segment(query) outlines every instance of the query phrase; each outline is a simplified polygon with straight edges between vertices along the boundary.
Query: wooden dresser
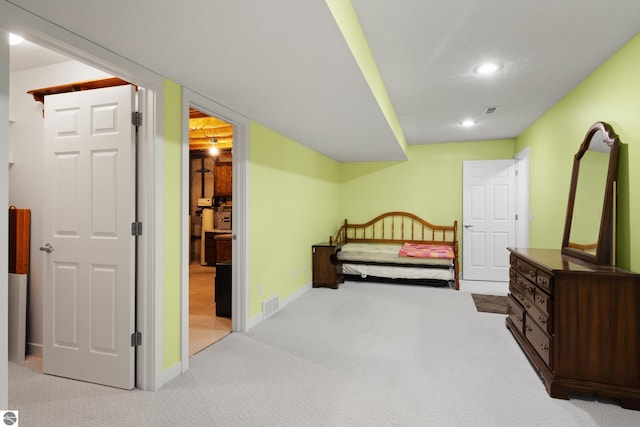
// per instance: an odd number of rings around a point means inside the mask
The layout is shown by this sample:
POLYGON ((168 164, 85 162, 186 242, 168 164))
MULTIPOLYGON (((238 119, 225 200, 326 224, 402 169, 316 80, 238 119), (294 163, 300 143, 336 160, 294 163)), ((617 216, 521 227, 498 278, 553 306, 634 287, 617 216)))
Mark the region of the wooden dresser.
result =
POLYGON ((619 400, 623 408, 640 410, 640 276, 615 267, 598 265, 562 254, 560 250, 523 248, 510 248, 510 275, 507 326, 539 374, 549 395, 556 398, 568 399, 571 394, 592 394, 619 400))

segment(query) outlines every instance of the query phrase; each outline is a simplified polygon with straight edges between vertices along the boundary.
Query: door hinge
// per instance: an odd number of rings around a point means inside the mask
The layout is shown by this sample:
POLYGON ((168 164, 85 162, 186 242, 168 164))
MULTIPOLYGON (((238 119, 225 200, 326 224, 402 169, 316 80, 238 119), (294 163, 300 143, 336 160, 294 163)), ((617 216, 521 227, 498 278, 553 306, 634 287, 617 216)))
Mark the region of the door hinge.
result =
POLYGON ((131 347, 134 347, 142 345, 142 336, 141 332, 135 332, 131 334, 131 347))
POLYGON ((141 126, 142 124, 142 113, 140 112, 132 112, 132 125, 135 126, 141 126))
POLYGON ((141 236, 142 234, 142 223, 140 222, 133 222, 131 225, 131 235, 134 236, 141 236))

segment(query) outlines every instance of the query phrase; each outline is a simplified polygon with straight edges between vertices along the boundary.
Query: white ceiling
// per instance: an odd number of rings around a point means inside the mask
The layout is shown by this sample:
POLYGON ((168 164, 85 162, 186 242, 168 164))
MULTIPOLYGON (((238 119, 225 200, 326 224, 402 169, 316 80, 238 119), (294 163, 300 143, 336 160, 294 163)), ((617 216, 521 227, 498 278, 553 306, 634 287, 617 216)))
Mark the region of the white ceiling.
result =
MULTIPOLYGON (((338 161, 400 160, 405 157, 346 44, 325 2, 292 0, 252 1, 247 0, 172 2, 113 0, 108 2, 15 0, 9 1, 238 112, 338 161)), ((505 0, 351 0, 356 11, 408 143, 415 144, 508 138, 517 136, 640 30, 640 2, 636 0, 539 0, 532 2, 505 0), (504 68, 492 77, 476 75, 472 69, 483 60, 497 60, 504 68), (474 128, 462 128, 458 124, 467 117, 479 122, 474 128), (487 107, 499 107, 493 115, 482 114, 487 107)))

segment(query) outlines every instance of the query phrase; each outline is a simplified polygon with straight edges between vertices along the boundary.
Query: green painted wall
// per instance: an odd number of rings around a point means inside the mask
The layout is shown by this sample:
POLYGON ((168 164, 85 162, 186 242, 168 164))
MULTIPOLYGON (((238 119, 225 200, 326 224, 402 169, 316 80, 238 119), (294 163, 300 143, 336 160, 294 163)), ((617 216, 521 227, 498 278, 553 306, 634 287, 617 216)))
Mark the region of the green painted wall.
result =
POLYGON ((250 122, 250 167, 249 282, 249 317, 262 313, 262 301, 277 294, 282 300, 312 281, 311 246, 315 243, 325 241, 336 231, 338 222, 339 164, 255 122, 250 122))
POLYGON ((363 31, 356 13, 350 0, 325 0, 339 28, 375 98, 391 129, 404 151, 406 152, 407 148, 406 140, 395 111, 366 38, 363 31))
POLYGON ((180 362, 181 286, 180 262, 181 258, 180 234, 181 178, 181 148, 182 90, 180 86, 170 81, 165 79, 164 84, 164 143, 163 222, 164 238, 163 255, 163 369, 167 369, 180 362))
POLYGON ((408 162, 347 163, 341 164, 340 208, 340 217, 342 221, 346 218, 351 222, 364 222, 383 212, 395 210, 411 212, 437 225, 451 224, 458 219, 459 229, 462 225, 462 164, 464 160, 478 160, 509 159, 514 157, 514 140, 497 140, 493 141, 469 142, 438 144, 414 145, 407 148, 408 162))
MULTIPOLYGON (((607 121, 613 126, 624 144, 620 157, 618 193, 618 248, 620 265, 640 272, 640 223, 634 225, 630 219, 640 216, 640 168, 632 166, 640 164, 640 78, 640 36, 637 36, 515 140, 483 141, 407 146, 407 162, 337 163, 255 122, 250 123, 249 317, 260 315, 262 301, 276 295, 283 299, 293 294, 311 281, 311 244, 328 240, 345 218, 358 223, 388 210, 407 210, 439 225, 462 220, 462 161, 467 160, 508 159, 525 147, 530 146, 531 204, 531 247, 559 247, 562 238, 572 160, 589 126, 596 121, 607 121)), ((168 369, 180 360, 180 264, 179 243, 181 88, 166 80, 164 103, 165 172, 164 193, 164 337, 163 368, 168 369)))
POLYGON ((577 151, 589 127, 596 121, 604 121, 611 124, 623 144, 619 158, 618 179, 618 226, 617 239, 618 265, 636 271, 640 271, 640 222, 630 220, 640 216, 640 77, 640 36, 638 34, 516 139, 516 152, 529 145, 530 149, 531 203, 532 218, 531 227, 531 246, 553 248, 560 248, 564 225, 573 156, 577 151))

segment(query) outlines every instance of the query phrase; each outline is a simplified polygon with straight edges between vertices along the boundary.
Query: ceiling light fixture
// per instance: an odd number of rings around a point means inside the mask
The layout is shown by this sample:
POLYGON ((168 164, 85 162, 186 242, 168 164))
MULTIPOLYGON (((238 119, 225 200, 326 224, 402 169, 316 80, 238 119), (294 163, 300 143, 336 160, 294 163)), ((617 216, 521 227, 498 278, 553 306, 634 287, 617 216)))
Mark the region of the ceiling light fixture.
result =
POLYGON ((208 154, 211 156, 216 156, 219 154, 219 150, 216 145, 217 141, 218 140, 214 137, 213 136, 210 140, 211 145, 210 146, 208 150, 208 154))
POLYGON ((471 127, 475 125, 476 123, 475 121, 470 119, 467 119, 463 121, 459 124, 463 127, 471 127))
POLYGON ((9 35, 9 45, 17 45, 23 42, 24 40, 24 38, 18 35, 11 33, 9 35))
POLYGON ((478 74, 487 75, 492 74, 498 71, 502 68, 500 64, 494 63, 484 63, 484 64, 477 66, 474 70, 474 72, 478 74))

